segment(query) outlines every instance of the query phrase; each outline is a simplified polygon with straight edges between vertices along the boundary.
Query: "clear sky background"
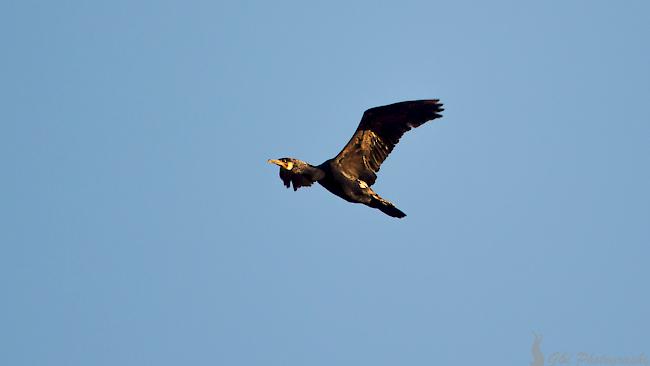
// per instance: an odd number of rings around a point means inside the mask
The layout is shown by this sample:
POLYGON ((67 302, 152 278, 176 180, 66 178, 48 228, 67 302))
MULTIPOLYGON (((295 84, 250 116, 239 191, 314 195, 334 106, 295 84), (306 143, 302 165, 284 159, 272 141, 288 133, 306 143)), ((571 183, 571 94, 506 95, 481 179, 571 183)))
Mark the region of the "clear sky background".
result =
POLYGON ((529 365, 534 331, 544 336, 541 348, 548 358, 555 351, 614 356, 650 355, 650 296, 648 292, 650 245, 650 1, 467 2, 303 1, 4 1, 0 3, 0 196, 0 365, 39 365, 529 365), (290 156, 317 164, 335 155, 349 139, 365 109, 398 101, 439 97, 445 104, 444 117, 407 134, 382 167, 375 189, 409 215, 401 221, 337 198, 318 185, 295 192, 285 189, 269 159, 290 156))

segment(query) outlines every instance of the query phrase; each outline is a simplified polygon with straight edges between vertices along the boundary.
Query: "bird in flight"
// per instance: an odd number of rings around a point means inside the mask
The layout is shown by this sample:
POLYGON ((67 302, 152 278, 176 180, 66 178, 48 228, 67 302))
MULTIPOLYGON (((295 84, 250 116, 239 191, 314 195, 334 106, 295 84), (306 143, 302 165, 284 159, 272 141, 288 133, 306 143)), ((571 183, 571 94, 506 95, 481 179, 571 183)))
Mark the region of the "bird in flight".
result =
POLYGON ((360 203, 379 210, 392 217, 402 218, 407 215, 387 200, 381 197, 370 188, 375 182, 381 165, 391 152, 404 133, 431 120, 442 117, 440 113, 444 110, 438 99, 407 101, 373 108, 366 110, 353 136, 338 155, 317 166, 312 165, 294 158, 271 159, 267 161, 280 167, 280 177, 287 188, 293 185, 294 192, 301 187, 307 187, 317 182, 330 192, 352 203, 360 203))

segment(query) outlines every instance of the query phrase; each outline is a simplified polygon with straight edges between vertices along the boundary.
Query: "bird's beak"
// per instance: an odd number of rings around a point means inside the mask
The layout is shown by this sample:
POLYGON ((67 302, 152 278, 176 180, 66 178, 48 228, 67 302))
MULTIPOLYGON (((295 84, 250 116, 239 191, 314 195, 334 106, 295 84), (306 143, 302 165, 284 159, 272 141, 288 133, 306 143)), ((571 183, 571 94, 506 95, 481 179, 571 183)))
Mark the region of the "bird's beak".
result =
POLYGON ((294 163, 290 161, 288 162, 284 162, 280 160, 270 159, 266 161, 269 163, 274 164, 275 164, 286 170, 292 170, 294 163))

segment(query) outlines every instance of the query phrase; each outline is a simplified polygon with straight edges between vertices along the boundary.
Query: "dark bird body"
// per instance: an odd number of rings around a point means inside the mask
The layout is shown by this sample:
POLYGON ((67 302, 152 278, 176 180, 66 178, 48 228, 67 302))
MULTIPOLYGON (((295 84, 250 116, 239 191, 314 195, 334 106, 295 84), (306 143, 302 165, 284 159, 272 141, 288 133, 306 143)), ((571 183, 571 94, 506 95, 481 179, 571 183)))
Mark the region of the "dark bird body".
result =
POLYGON ((442 105, 437 99, 429 100, 407 101, 369 109, 365 111, 358 127, 351 139, 337 156, 317 166, 292 158, 284 158, 277 160, 269 160, 269 162, 280 166, 280 177, 288 189, 292 184, 294 190, 317 182, 332 193, 352 203, 361 203, 380 210, 390 216, 400 218, 407 216, 390 202, 382 198, 370 188, 375 182, 381 165, 399 141, 403 134, 412 128, 418 127, 428 121, 441 117, 442 105))

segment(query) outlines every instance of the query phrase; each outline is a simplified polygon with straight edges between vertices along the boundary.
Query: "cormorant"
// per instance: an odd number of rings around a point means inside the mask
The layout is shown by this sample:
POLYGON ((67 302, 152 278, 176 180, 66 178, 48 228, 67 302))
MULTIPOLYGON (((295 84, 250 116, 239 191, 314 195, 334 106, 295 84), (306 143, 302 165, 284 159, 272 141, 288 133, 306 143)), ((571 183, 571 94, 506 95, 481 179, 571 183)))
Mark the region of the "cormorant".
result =
POLYGON ((379 210, 392 217, 401 218, 407 216, 390 202, 381 197, 370 188, 375 182, 381 165, 407 130, 418 127, 428 121, 442 117, 439 113, 444 110, 438 99, 408 101, 372 108, 365 111, 359 125, 351 139, 337 156, 317 166, 313 166, 300 160, 292 158, 271 159, 267 162, 280 166, 280 176, 286 187, 293 185, 294 191, 301 187, 311 186, 315 181, 332 193, 352 203, 360 203, 379 210))

